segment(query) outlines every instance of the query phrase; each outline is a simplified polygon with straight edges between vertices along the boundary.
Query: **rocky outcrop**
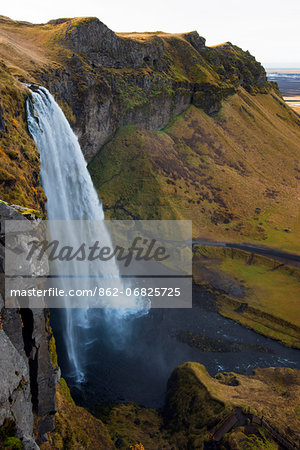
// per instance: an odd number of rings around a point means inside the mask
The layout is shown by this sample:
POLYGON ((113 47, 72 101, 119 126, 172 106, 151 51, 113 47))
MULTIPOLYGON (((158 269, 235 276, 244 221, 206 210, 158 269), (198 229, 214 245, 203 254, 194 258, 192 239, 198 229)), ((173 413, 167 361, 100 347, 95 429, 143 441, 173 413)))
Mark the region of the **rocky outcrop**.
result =
MULTIPOLYGON (((53 74, 43 74, 40 82, 46 86, 53 94, 63 108, 67 103, 71 108, 75 118, 72 124, 79 139, 85 157, 90 160, 118 127, 125 125, 138 124, 149 130, 155 130, 160 129, 167 125, 171 118, 187 109, 191 102, 192 92, 188 84, 170 80, 160 73, 145 73, 143 68, 125 74, 120 71, 110 72, 101 67, 94 67, 87 73, 85 63, 79 55, 73 54, 68 63, 73 66, 68 70, 57 71, 53 74), (75 70, 80 81, 75 83, 73 79, 75 70)), ((93 64, 88 56, 89 64, 93 64)), ((149 63, 143 62, 144 66, 149 63)))
MULTIPOLYGON (((202 364, 188 362, 177 367, 172 373, 167 386, 166 403, 163 413, 166 427, 171 430, 179 448, 183 449, 192 448, 214 448, 212 441, 218 441, 229 449, 242 448, 238 446, 227 447, 225 441, 227 432, 243 432, 247 435, 251 434, 260 436, 258 426, 264 426, 268 438, 274 439, 277 444, 286 442, 290 445, 283 448, 298 448, 300 436, 295 410, 300 389, 300 370, 285 368, 276 368, 256 369, 251 376, 242 375, 229 372, 219 373, 214 377, 210 376, 202 364)), ((247 448, 254 448, 253 444, 247 448)))
POLYGON ((197 31, 193 31, 193 32, 186 33, 182 36, 199 52, 205 50, 205 46, 206 40, 204 37, 199 36, 198 32, 197 31))
MULTIPOLYGON (((42 442, 46 437, 46 433, 54 429, 54 415, 56 411, 56 386, 58 375, 58 368, 53 368, 50 360, 49 347, 49 338, 47 330, 46 313, 45 309, 33 309, 25 308, 19 309, 5 308, 3 299, 5 294, 4 283, 4 237, 2 233, 1 240, 1 280, 0 287, 1 291, 0 308, 0 420, 0 427, 9 420, 14 424, 16 431, 16 436, 22 439, 25 448, 37 448, 33 438, 33 422, 36 426, 35 431, 38 436, 38 442, 42 442)), ((3 232, 3 220, 27 220, 22 214, 4 203, 0 203, 0 213, 1 233, 3 232)))
POLYGON ((162 57, 164 49, 164 44, 162 39, 156 36, 149 40, 146 45, 140 42, 118 36, 97 18, 84 18, 74 24, 71 20, 60 43, 73 51, 83 55, 92 67, 123 68, 132 68, 136 69, 145 66, 145 63, 152 65, 157 64, 158 60, 162 57))
MULTIPOLYGON (((18 432, 22 436, 32 436, 33 426, 33 415, 32 411, 30 387, 29 376, 29 368, 23 353, 24 349, 19 352, 2 328, 0 331, 0 377, 1 382, 0 399, 0 424, 2 425, 6 419, 14 419, 16 423, 18 432)), ((18 317, 18 326, 21 331, 21 324, 20 317, 18 317)), ((3 307, 3 301, 1 297, 0 304, 2 310, 3 307)))

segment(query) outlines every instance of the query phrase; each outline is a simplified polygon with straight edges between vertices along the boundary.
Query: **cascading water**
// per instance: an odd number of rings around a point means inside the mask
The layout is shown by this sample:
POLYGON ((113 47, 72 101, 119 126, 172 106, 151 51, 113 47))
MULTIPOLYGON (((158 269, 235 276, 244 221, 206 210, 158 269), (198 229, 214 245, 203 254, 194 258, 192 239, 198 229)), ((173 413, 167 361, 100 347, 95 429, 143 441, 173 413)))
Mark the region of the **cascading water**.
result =
MULTIPOLYGON (((104 223, 104 213, 91 179, 78 141, 62 111, 50 93, 44 87, 31 91, 34 102, 27 100, 27 117, 29 131, 35 141, 40 154, 41 166, 41 180, 47 199, 47 206, 50 234, 54 234, 59 237, 57 229, 57 220, 67 221, 67 230, 63 229, 61 238, 65 240, 66 234, 72 237, 72 243, 94 242, 98 241, 110 246, 110 237, 104 223)), ((71 371, 68 375, 78 382, 84 381, 84 345, 88 340, 88 330, 90 326, 90 308, 71 308, 70 298, 65 297, 63 301, 65 320, 64 338, 71 371)), ((63 262, 56 262, 56 271, 60 277, 59 281, 65 292, 71 287, 75 289, 83 286, 82 276, 86 276, 85 283, 90 287, 98 279, 114 279, 114 286, 123 286, 115 261, 111 260, 110 264, 89 265, 82 273, 82 267, 74 260, 72 267, 73 278, 64 277, 65 271, 63 262)), ((132 298, 130 306, 136 314, 138 310, 138 299, 132 298)), ((116 299, 110 297, 106 306, 112 308, 117 308, 116 299)), ((128 314, 128 309, 115 310, 115 317, 128 314)))

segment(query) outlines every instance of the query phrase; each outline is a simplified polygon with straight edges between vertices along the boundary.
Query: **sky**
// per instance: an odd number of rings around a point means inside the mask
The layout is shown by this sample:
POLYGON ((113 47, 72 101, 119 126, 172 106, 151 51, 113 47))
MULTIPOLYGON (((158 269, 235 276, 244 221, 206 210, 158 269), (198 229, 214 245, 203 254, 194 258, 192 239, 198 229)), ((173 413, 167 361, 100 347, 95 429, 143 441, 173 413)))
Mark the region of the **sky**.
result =
POLYGON ((265 67, 285 67, 300 68, 300 41, 299 37, 300 5, 300 0, 205 0, 152 0, 145 2, 134 0, 51 0, 46 1, 36 0, 11 0, 1 3, 0 14, 16 20, 23 20, 35 23, 44 23, 51 19, 63 17, 71 17, 94 16, 98 18, 114 31, 163 31, 175 33, 197 30, 200 35, 205 37, 208 45, 213 45, 228 41, 250 51, 265 67))

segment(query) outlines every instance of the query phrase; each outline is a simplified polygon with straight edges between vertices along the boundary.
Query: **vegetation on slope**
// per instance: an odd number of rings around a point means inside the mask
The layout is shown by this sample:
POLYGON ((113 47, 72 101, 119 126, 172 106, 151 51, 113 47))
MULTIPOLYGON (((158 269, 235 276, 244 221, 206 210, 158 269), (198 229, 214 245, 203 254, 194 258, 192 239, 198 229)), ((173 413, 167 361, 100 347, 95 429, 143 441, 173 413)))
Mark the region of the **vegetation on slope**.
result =
POLYGON ((171 434, 164 426, 161 412, 154 409, 147 409, 135 403, 130 403, 126 404, 116 404, 105 407, 105 405, 100 405, 92 412, 103 421, 116 448, 127 450, 133 448, 139 448, 138 445, 142 445, 146 449, 160 449, 171 450, 174 446, 171 434))
POLYGON ((213 118, 193 106, 176 118, 164 130, 153 132, 136 127, 121 128, 93 159, 88 167, 108 217, 115 218, 136 217, 142 219, 158 218, 165 219, 193 219, 194 235, 214 239, 258 242, 294 251, 300 251, 299 234, 300 230, 299 211, 295 204, 298 197, 299 171, 299 148, 300 144, 299 119, 284 104, 275 93, 271 95, 257 94, 254 98, 241 88, 238 95, 234 95, 224 102, 220 115, 213 118))
POLYGON ((219 373, 213 378, 207 372, 203 365, 196 363, 185 363, 174 370, 168 382, 165 407, 160 411, 145 408, 134 403, 114 405, 99 405, 93 412, 97 419, 85 410, 75 405, 65 381, 61 379, 58 387, 57 396, 58 412, 56 418, 56 430, 48 435, 49 441, 40 447, 44 450, 52 448, 61 449, 83 448, 96 449, 100 448, 141 449, 175 449, 206 449, 221 424, 236 410, 244 423, 237 423, 220 439, 220 448, 236 449, 241 448, 253 448, 278 449, 278 443, 269 427, 277 434, 298 446, 300 437, 298 432, 299 410, 298 400, 300 392, 300 371, 291 369, 279 368, 257 369, 251 377, 234 373, 219 373), (261 426, 258 422, 263 417, 265 422, 261 426))
MULTIPOLYGON (((256 369, 253 376, 246 376, 233 373, 218 374, 213 379, 208 373, 203 365, 196 363, 185 363, 174 370, 168 382, 166 405, 164 412, 166 426, 174 433, 173 438, 180 449, 203 448, 204 442, 211 441, 211 437, 221 420, 237 407, 247 416, 264 417, 278 433, 289 438, 295 445, 299 445, 298 422, 298 402, 300 386, 300 371, 282 368, 256 369)), ((235 447, 236 440, 248 440, 236 434, 245 432, 245 428, 235 428, 232 435, 225 436, 225 448, 248 448, 246 447, 235 447)), ((260 432, 252 426, 252 440, 264 440, 260 432), (253 431, 259 432, 256 439, 253 431)), ((267 448, 268 438, 265 443, 267 448)))
POLYGON ((16 450, 23 449, 23 445, 20 439, 16 437, 17 432, 16 429, 15 424, 13 421, 5 420, 3 424, 0 428, 0 448, 3 449, 12 450, 12 449, 16 450))
POLYGON ((25 100, 28 95, 27 89, 13 78, 5 64, 0 62, 0 97, 1 101, 0 110, 0 155, 1 159, 0 176, 0 194, 2 199, 8 202, 30 207, 39 210, 44 201, 44 195, 40 185, 39 173, 40 169, 39 156, 35 144, 28 134, 26 121, 25 100))
POLYGON ((118 126, 124 124, 139 124, 151 129, 160 129, 176 114, 185 110, 190 103, 202 108, 208 113, 215 113, 220 109, 222 100, 242 86, 249 92, 267 92, 271 85, 266 82, 265 71, 252 55, 228 43, 214 48, 205 47, 205 40, 199 36, 197 32, 173 35, 162 33, 152 33, 124 35, 114 33, 96 18, 57 19, 41 25, 35 25, 3 18, 0 21, 0 57, 4 60, 13 76, 23 81, 40 83, 48 87, 60 103, 77 132, 84 151, 89 156, 95 152, 118 126))
POLYGON ((55 417, 55 431, 48 434, 49 441, 41 446, 42 450, 58 449, 71 450, 75 449, 82 450, 88 449, 97 450, 101 448, 109 450, 115 448, 111 441, 109 436, 104 426, 101 421, 92 416, 86 409, 76 406, 72 398, 68 387, 65 381, 61 379, 58 385, 57 394, 57 407, 58 411, 55 417))
MULTIPOLYGON (((8 202, 39 209, 44 201, 39 178, 39 159, 37 150, 26 129, 25 102, 28 92, 20 81, 43 84, 54 94, 77 133, 84 151, 90 161, 89 168, 108 217, 115 218, 168 219, 193 219, 195 235, 214 239, 258 242, 300 252, 299 188, 299 118, 284 103, 275 85, 267 83, 264 69, 250 54, 228 43, 212 48, 205 47, 204 40, 195 33, 176 35, 160 33, 116 35, 94 18, 60 19, 40 26, 0 18, 0 144, 1 162, 0 181, 1 197, 8 202), (91 39, 88 30, 95 33, 112 39, 91 39), (109 46, 113 39, 119 52, 109 46), (94 46, 85 48, 86 41, 94 46), (103 65, 100 60, 103 55, 106 59, 103 65)), ((294 433, 297 389, 294 372, 274 369, 270 372, 260 372, 248 381, 237 374, 239 385, 224 388, 221 381, 211 380, 202 368, 189 365, 183 369, 189 372, 179 376, 173 389, 174 375, 169 384, 165 423, 167 430, 162 431, 162 419, 158 412, 145 410, 134 405, 123 405, 112 408, 107 425, 114 442, 121 440, 120 447, 184 448, 188 441, 190 448, 201 448, 213 425, 233 405, 251 407, 275 420, 277 426, 294 433), (178 444, 170 444, 169 433, 175 432, 178 444), (279 421, 283 409, 288 413, 279 421)), ((283 293, 279 292, 278 302, 272 306, 273 284, 287 282, 292 292, 291 307, 297 293, 296 278, 288 270, 269 273, 267 264, 246 268, 243 261, 232 262, 226 256, 219 269, 247 287, 247 301, 251 307, 237 311, 242 301, 227 296, 218 304, 221 313, 291 345, 295 344, 296 336, 289 333, 281 318, 295 325, 293 318, 283 303, 283 293), (271 323, 257 321, 257 311, 280 316, 282 328, 274 330, 271 323)), ((108 449, 114 447, 102 423, 74 404, 62 380, 57 393, 59 413, 56 418, 56 429, 45 448, 99 448, 99 443, 108 449)), ((245 439, 243 429, 233 439, 232 446, 246 439, 262 440, 262 435, 245 439)), ((57 365, 53 339, 50 343, 53 364, 57 365)))

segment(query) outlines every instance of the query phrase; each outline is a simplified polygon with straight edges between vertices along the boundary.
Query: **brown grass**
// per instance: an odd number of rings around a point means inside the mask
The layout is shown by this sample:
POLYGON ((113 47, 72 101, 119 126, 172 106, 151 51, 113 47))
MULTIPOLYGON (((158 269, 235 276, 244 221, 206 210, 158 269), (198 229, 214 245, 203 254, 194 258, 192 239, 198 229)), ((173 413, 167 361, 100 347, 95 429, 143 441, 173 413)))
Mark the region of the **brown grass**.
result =
POLYGON ((296 444, 300 445, 299 422, 298 412, 300 393, 300 371, 286 368, 278 368, 256 369, 253 376, 246 376, 238 374, 231 374, 237 382, 237 386, 225 385, 221 374, 219 379, 210 377, 203 365, 195 363, 186 363, 175 369, 193 373, 195 380, 204 385, 211 397, 211 398, 224 403, 227 408, 235 406, 241 407, 244 411, 253 413, 268 420, 274 428, 284 435, 288 437, 296 444))
POLYGON ((111 441, 105 428, 101 421, 92 416, 86 409, 76 406, 72 399, 68 387, 63 379, 58 385, 57 394, 57 407, 58 411, 55 418, 55 431, 49 434, 49 442, 42 444, 41 449, 44 450, 56 449, 73 450, 71 449, 82 450, 88 449, 97 450, 101 448, 109 450, 115 448, 111 441))
POLYGON ((137 217, 147 219, 155 211, 160 215, 156 218, 168 219, 172 218, 193 220, 194 235, 218 240, 261 243, 295 252, 300 252, 300 230, 299 191, 300 163, 299 150, 300 144, 299 119, 275 93, 251 95, 241 89, 239 93, 226 100, 219 115, 214 118, 205 114, 202 110, 192 107, 175 119, 161 132, 151 132, 132 127, 123 128, 114 138, 94 159, 89 167, 100 196, 110 210, 116 203, 122 204, 137 217), (146 175, 136 170, 136 177, 128 177, 128 160, 132 160, 131 171, 135 171, 135 160, 149 169, 146 175), (152 198, 151 202, 147 202, 147 197, 152 198), (134 142, 140 143, 134 148, 134 142), (138 151, 138 158, 133 156, 138 151))

